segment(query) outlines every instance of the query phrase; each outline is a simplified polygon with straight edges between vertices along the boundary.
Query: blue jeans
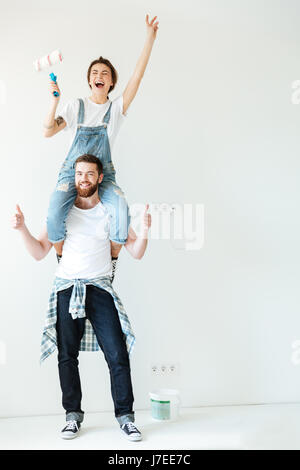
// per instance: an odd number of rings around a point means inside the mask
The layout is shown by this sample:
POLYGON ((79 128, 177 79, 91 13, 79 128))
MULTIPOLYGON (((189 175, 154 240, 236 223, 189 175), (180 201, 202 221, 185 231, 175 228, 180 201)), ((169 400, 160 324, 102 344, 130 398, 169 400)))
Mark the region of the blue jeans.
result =
POLYGON ((90 154, 99 158, 103 166, 103 179, 99 186, 99 196, 101 201, 107 208, 110 215, 110 240, 124 245, 128 237, 128 232, 130 221, 129 208, 123 192, 116 182, 115 177, 115 170, 111 158, 110 146, 107 131, 107 127, 110 117, 111 104, 103 119, 102 125, 95 127, 86 127, 81 125, 84 119, 84 105, 82 100, 80 99, 79 111, 77 121, 77 131, 71 147, 58 175, 58 181, 55 190, 51 196, 48 212, 47 221, 47 226, 48 238, 50 242, 56 243, 64 240, 66 235, 66 220, 69 212, 76 198, 77 192, 75 185, 75 162, 78 157, 84 154, 90 154))
POLYGON ((67 421, 73 419, 83 422, 84 412, 81 408, 82 394, 78 366, 78 359, 80 342, 84 332, 86 318, 90 321, 95 332, 100 347, 103 352, 110 371, 111 391, 114 407, 115 416, 120 425, 130 421, 134 421, 133 403, 134 399, 132 387, 129 358, 117 311, 112 296, 106 291, 95 286, 86 285, 86 317, 73 320, 69 310, 69 303, 73 286, 57 293, 57 320, 56 327, 57 333, 58 365, 60 382, 62 393, 62 404, 66 412, 67 421))

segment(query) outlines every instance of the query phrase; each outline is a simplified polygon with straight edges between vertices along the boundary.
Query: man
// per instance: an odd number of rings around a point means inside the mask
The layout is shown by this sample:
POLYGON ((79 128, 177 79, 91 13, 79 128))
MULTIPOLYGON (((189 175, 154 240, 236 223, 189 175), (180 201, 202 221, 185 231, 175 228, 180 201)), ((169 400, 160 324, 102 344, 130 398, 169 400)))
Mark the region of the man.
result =
MULTIPOLYGON (((79 350, 92 351, 102 349, 110 371, 112 397, 114 404, 115 416, 124 435, 130 440, 141 440, 141 434, 134 424, 133 398, 129 359, 135 340, 127 315, 121 302, 111 284, 112 267, 109 234, 109 214, 99 199, 98 188, 103 178, 102 164, 98 158, 92 155, 82 155, 75 162, 75 181, 77 196, 66 222, 67 233, 62 257, 58 265, 50 297, 47 318, 42 339, 41 362, 57 348, 59 374, 62 393, 62 403, 66 413, 67 424, 60 434, 62 438, 70 439, 77 436, 84 416, 81 406, 81 388, 78 367, 78 359, 79 350)), ((40 260, 48 254, 52 246, 48 240, 46 226, 39 238, 34 238, 26 227, 24 217, 18 205, 17 212, 12 221, 13 227, 21 232, 26 248, 35 259, 40 260)), ((147 212, 148 204, 143 217, 141 234, 138 238, 131 227, 125 247, 134 258, 141 259, 147 246, 147 236, 151 223, 151 217, 147 212)))

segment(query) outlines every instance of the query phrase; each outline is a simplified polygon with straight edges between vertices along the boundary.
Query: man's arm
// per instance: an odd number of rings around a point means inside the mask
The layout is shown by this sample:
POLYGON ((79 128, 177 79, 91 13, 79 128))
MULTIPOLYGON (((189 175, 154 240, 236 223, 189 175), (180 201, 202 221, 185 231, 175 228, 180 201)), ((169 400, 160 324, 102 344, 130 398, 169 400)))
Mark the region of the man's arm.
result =
POLYGON ((133 227, 129 227, 128 238, 125 244, 125 247, 132 256, 136 259, 141 259, 144 255, 148 242, 148 232, 151 226, 151 215, 147 213, 149 208, 149 204, 147 204, 143 216, 142 221, 142 225, 140 233, 138 237, 132 228, 133 227))
POLYGON ((147 35, 145 44, 133 74, 128 83, 123 93, 123 114, 125 114, 130 104, 134 98, 137 92, 145 71, 146 67, 148 63, 149 59, 157 32, 158 28, 158 22, 153 23, 156 18, 155 16, 149 24, 148 15, 146 15, 146 19, 147 35))
POLYGON ((12 218, 12 227, 20 232, 24 242, 26 248, 32 257, 39 261, 45 257, 48 253, 52 247, 52 243, 48 241, 48 236, 46 226, 43 229, 39 237, 37 238, 33 237, 25 224, 25 220, 24 215, 21 210, 17 204, 16 209, 16 214, 12 218))

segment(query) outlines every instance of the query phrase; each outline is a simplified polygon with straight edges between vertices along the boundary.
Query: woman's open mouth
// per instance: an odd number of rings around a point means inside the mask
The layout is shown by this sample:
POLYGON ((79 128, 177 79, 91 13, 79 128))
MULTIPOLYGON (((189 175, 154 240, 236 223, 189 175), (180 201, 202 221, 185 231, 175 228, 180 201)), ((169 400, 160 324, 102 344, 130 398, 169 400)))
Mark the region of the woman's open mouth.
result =
POLYGON ((102 88, 104 86, 104 82, 100 81, 96 81, 95 84, 96 87, 98 88, 102 88))

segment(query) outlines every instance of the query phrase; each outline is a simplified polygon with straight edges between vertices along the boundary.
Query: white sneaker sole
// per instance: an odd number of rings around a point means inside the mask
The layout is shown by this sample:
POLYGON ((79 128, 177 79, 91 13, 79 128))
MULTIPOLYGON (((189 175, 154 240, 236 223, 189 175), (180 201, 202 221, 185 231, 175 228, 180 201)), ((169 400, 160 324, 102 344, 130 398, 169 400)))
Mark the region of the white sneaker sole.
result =
POLYGON ((72 433, 68 434, 65 432, 61 432, 61 438, 64 439, 69 439, 67 440, 73 439, 77 437, 78 437, 78 435, 80 431, 79 429, 76 434, 72 433))
POLYGON ((137 442, 135 441, 140 441, 142 440, 142 436, 139 435, 135 436, 130 436, 126 434, 123 432, 124 437, 127 439, 127 440, 137 442))

